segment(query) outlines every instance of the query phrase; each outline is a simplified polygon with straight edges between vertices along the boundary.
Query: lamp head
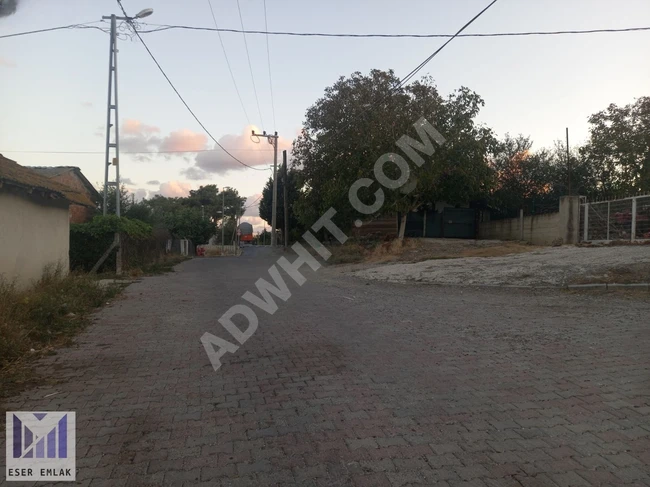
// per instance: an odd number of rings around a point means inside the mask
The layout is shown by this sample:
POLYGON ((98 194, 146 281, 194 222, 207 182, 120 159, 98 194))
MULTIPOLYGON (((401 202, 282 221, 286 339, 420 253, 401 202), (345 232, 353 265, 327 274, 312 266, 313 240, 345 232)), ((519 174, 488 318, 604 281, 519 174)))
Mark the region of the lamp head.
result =
POLYGON ((140 12, 136 14, 134 18, 139 19, 141 19, 149 16, 154 13, 152 8, 147 8, 140 11, 140 12))

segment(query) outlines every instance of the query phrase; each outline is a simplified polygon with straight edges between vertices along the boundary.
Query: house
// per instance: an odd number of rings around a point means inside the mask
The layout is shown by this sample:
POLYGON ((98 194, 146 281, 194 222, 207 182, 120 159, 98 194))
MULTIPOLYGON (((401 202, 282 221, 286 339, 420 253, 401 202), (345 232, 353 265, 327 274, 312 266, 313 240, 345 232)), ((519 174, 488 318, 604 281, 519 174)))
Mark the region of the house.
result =
MULTIPOLYGON (((57 167, 30 167, 28 168, 47 178, 67 186, 85 195, 93 202, 98 203, 101 198, 100 194, 84 175, 78 167, 70 166, 59 166, 57 167)), ((70 206, 70 223, 84 223, 92 219, 95 213, 95 207, 89 207, 73 203, 70 206)))
POLYGON ((46 266, 61 266, 66 273, 69 267, 69 230, 70 226, 69 209, 71 205, 79 205, 85 208, 94 208, 94 203, 87 195, 59 183, 0 155, 0 278, 16 284, 20 288, 28 287, 31 282, 40 279, 46 266))

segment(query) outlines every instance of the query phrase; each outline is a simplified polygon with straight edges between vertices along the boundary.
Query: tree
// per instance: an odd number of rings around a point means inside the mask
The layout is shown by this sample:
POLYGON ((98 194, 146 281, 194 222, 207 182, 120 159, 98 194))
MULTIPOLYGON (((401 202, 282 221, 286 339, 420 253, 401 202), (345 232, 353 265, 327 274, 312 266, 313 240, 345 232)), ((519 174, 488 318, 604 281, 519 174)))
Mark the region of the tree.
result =
POLYGON ((586 145, 579 152, 597 172, 601 192, 605 194, 634 194, 650 192, 650 97, 641 97, 636 102, 622 107, 612 104, 606 109, 589 117, 590 129, 590 137, 586 145))
POLYGON ((557 211, 560 197, 571 194, 594 196, 597 186, 597 180, 592 166, 576 150, 570 153, 570 168, 567 162, 566 145, 558 140, 552 149, 542 149, 533 153, 531 139, 522 135, 514 138, 507 134, 497 145, 491 158, 490 165, 495 174, 495 186, 488 200, 496 216, 515 217, 521 208, 527 213, 537 213, 547 211, 557 211))
MULTIPOLYGON (((123 214, 130 208, 133 203, 133 199, 124 185, 120 186, 120 213, 123 214)), ((107 215, 116 214, 116 191, 115 186, 108 186, 107 205, 107 215)), ((97 214, 103 214, 103 202, 104 186, 103 184, 99 191, 101 197, 98 203, 97 210, 96 209, 97 214)))
POLYGON ((165 225, 174 238, 183 238, 191 240, 195 245, 206 244, 215 232, 215 227, 209 220, 203 217, 200 209, 187 206, 182 206, 165 215, 165 225))
MULTIPOLYGON (((355 181, 362 177, 374 179, 374 164, 381 155, 398 152, 397 139, 406 134, 416 137, 413 124, 423 116, 443 134, 448 141, 431 156, 426 156, 423 166, 410 165, 412 191, 407 194, 399 190, 384 190, 386 197, 382 212, 404 212, 442 200, 452 203, 464 203, 487 194, 491 184, 492 173, 487 164, 487 155, 494 143, 492 132, 487 128, 476 124, 475 119, 484 101, 468 88, 461 88, 446 98, 442 97, 430 78, 425 78, 406 87, 397 88, 399 80, 392 71, 372 70, 367 76, 356 72, 348 78, 342 77, 307 111, 303 129, 293 146, 293 166, 300 171, 301 194, 294 208, 299 219, 307 227, 331 207, 336 208, 338 224, 347 229, 360 215, 348 202, 349 189, 355 181)), ((374 201, 372 196, 379 183, 358 193, 362 201, 374 201)), ((395 164, 385 164, 386 176, 396 179, 400 174, 395 164)))
MULTIPOLYGON (((278 173, 277 196, 277 208, 276 223, 278 229, 284 232, 284 187, 287 183, 288 208, 289 222, 290 233, 294 234, 299 233, 302 227, 294 212, 293 207, 299 196, 298 177, 298 171, 292 170, 287 173, 286 183, 283 170, 278 173)), ((272 210, 273 180, 271 176, 265 186, 262 192, 262 196, 259 205, 259 216, 270 225, 272 224, 272 210)))
POLYGON ((225 216, 235 219, 238 215, 242 216, 245 210, 246 197, 240 197, 237 190, 233 188, 227 187, 219 194, 216 209, 213 215, 214 221, 221 220, 222 216, 222 197, 225 197, 225 216))

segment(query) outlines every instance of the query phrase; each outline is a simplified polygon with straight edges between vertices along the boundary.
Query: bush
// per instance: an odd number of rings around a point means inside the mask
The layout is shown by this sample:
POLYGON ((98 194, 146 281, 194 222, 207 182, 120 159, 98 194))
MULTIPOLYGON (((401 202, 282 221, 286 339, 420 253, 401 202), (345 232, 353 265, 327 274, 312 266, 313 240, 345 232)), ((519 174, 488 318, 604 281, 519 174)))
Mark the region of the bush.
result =
MULTIPOLYGON (((133 242, 146 240, 152 237, 152 227, 144 222, 124 217, 119 218, 115 215, 95 216, 91 222, 80 224, 72 224, 70 230, 70 269, 89 271, 101 257, 113 241, 115 232, 120 232, 133 247, 133 242)), ((116 249, 108 257, 99 271, 115 268, 115 259, 116 249)))
POLYGON ((12 284, 0 280, 0 368, 22 357, 32 349, 38 350, 55 341, 72 335, 87 323, 87 315, 106 301, 116 295, 119 289, 115 287, 103 287, 95 280, 86 275, 69 275, 64 277, 60 269, 47 269, 43 276, 33 288, 20 291, 12 284))

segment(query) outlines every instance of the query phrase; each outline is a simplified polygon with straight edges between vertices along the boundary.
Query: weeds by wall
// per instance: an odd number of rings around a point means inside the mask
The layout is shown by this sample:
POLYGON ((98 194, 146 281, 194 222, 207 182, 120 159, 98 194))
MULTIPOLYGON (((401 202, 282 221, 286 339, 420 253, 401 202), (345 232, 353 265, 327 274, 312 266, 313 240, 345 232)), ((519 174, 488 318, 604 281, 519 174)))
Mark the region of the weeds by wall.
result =
POLYGON ((32 288, 19 291, 10 283, 0 280, 0 370, 17 360, 23 357, 54 343, 64 341, 86 325, 88 314, 116 295, 120 289, 114 286, 104 287, 87 275, 72 274, 65 276, 60 268, 55 270, 47 269, 43 276, 32 288))

